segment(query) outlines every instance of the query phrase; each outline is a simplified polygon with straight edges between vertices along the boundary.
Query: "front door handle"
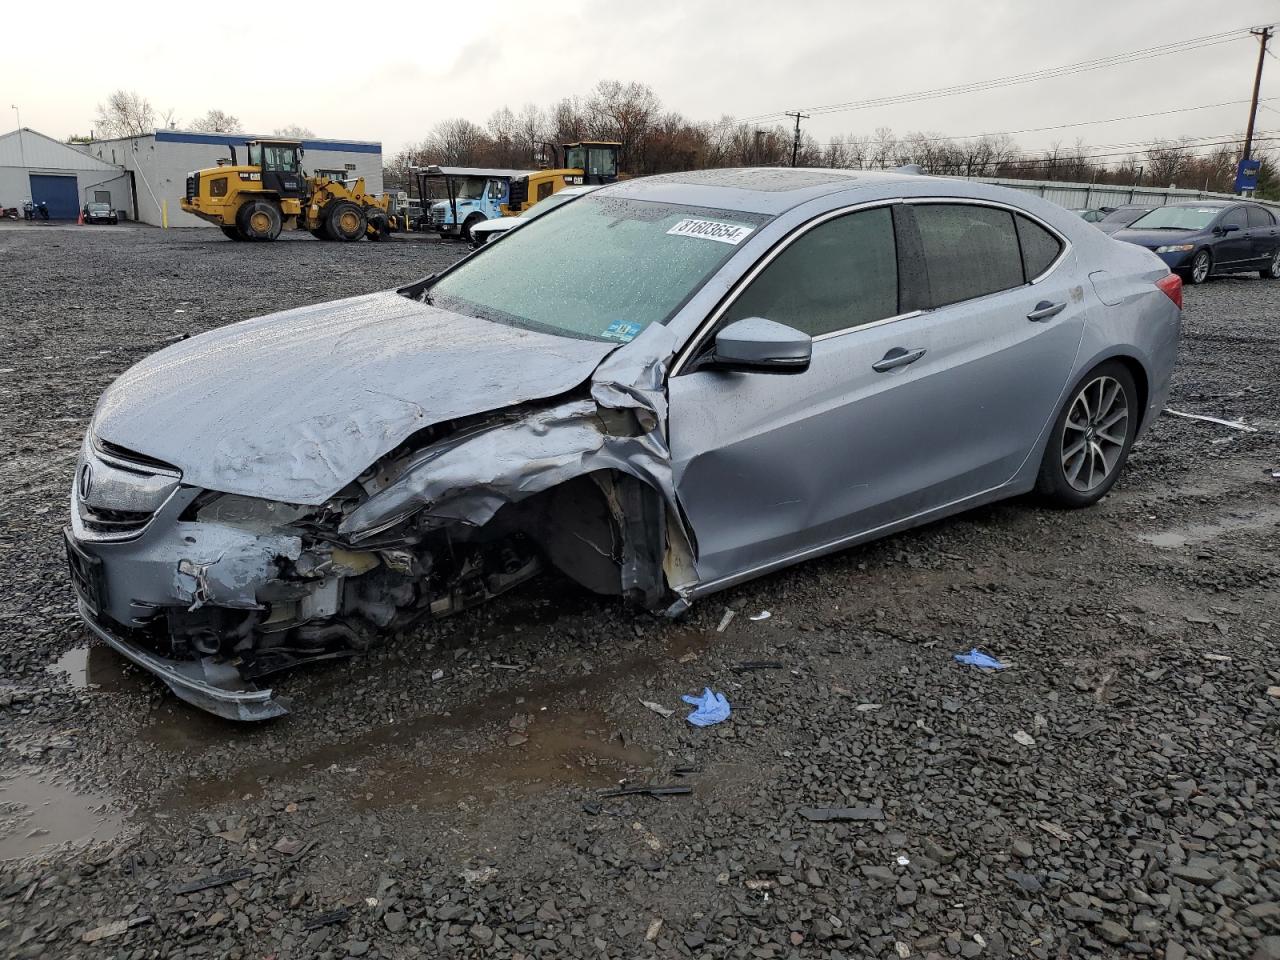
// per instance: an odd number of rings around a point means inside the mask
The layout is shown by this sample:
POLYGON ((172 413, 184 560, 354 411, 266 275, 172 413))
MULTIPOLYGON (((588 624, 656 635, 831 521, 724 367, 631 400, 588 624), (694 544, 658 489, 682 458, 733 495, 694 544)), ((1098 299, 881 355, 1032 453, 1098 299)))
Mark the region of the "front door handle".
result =
POLYGON ((1056 315, 1066 307, 1066 302, 1055 303, 1045 300, 1041 300, 1032 311, 1027 314, 1027 319, 1033 322, 1037 322, 1046 320, 1056 315))
POLYGON ((927 351, 923 348, 909 350, 901 347, 894 347, 882 359, 872 364, 873 370, 880 372, 887 372, 910 364, 921 358, 927 351))

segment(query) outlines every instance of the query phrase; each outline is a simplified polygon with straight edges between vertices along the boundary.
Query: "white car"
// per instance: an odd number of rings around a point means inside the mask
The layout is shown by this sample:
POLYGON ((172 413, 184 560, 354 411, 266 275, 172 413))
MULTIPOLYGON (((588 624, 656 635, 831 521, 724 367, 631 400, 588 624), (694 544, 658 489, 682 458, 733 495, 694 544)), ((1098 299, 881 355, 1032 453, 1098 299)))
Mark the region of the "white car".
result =
POLYGON ((473 226, 471 230, 472 242, 474 246, 481 246, 490 240, 580 196, 598 189, 598 185, 586 185, 565 188, 540 201, 517 216, 498 217, 473 226))

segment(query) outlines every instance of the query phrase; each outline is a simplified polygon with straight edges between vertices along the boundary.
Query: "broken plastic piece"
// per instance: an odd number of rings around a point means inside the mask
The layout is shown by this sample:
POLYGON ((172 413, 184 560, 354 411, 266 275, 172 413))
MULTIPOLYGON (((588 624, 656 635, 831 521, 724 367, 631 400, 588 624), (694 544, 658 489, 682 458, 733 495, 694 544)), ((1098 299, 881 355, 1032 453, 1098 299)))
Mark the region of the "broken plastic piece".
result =
POLYGON ((648 785, 634 785, 599 792, 598 796, 602 798, 612 798, 630 796, 651 796, 655 797, 692 794, 693 790, 692 786, 682 785, 670 786, 648 785))
POLYGON ((1244 432, 1257 432, 1257 428, 1238 421, 1228 420, 1207 415, 1192 414, 1165 408, 1163 413, 1181 418, 1212 423, 1224 426, 1244 432))
POLYGON ((214 888, 246 879, 252 875, 252 870, 248 868, 238 868, 221 874, 217 874, 176 886, 173 889, 174 894, 183 895, 214 888))
POLYGON ((350 917, 350 911, 344 907, 335 910, 317 915, 304 923, 303 929, 307 931, 315 930, 327 926, 344 922, 350 917))
POLYGON ((767 610, 763 610, 756 614, 750 616, 749 620, 757 622, 769 619, 771 616, 771 612, 767 610))
POLYGON ((716 629, 719 632, 724 632, 736 615, 737 612, 727 607, 716 629))
POLYGON ((639 702, 648 709, 657 714, 665 718, 673 715, 675 711, 662 705, 652 701, 640 700, 639 702))
POLYGON ((713 725, 722 722, 730 716, 730 704, 722 693, 713 692, 709 687, 705 687, 702 696, 683 695, 683 701, 697 708, 687 716, 688 722, 695 726, 702 727, 713 725))
POLYGON ((989 669, 1005 669, 1008 665, 972 647, 970 652, 954 654, 954 658, 958 663, 989 669))

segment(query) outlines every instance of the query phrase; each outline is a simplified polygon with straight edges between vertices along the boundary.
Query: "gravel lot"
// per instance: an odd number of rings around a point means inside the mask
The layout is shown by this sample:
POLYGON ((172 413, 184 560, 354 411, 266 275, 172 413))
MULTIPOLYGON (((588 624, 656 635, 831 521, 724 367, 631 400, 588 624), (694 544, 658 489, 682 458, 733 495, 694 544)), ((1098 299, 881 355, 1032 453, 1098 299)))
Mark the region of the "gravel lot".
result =
POLYGON ((1254 433, 1162 416, 1134 454, 1118 488, 1094 510, 1069 514, 1011 501, 757 581, 705 601, 678 623, 628 613, 558 582, 541 581, 482 609, 390 641, 363 659, 300 671, 281 684, 296 712, 268 726, 237 727, 194 712, 89 639, 75 618, 59 545, 74 454, 99 392, 127 366, 172 339, 276 309, 389 287, 449 262, 462 248, 431 241, 336 245, 301 239, 264 246, 229 243, 212 231, 0 226, 0 644, 0 955, 18 957, 796 957, 1280 957, 1280 690, 1280 501, 1280 284, 1239 278, 1188 291, 1185 336, 1171 406, 1249 422, 1254 433), (733 719, 703 731, 646 709, 641 699, 672 707, 707 684, 727 692, 733 719), (686 797, 600 799, 597 790, 624 781, 692 786, 686 797), (978 645, 1012 664, 1000 673, 957 665, 951 654, 978 645), (812 821, 812 808, 852 808, 848 820, 812 821), (184 894, 181 885, 220 876, 222 883, 184 894), (718 633, 726 606, 739 614, 718 633))

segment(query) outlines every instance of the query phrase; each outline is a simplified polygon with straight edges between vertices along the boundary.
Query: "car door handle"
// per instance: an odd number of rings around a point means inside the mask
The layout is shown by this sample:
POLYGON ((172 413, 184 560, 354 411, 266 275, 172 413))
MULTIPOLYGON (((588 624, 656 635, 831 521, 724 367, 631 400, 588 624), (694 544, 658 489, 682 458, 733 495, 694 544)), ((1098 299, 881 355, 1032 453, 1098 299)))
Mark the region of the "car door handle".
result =
POLYGON ((1037 322, 1049 319, 1063 310, 1066 306, 1066 302, 1054 303, 1047 301, 1040 301, 1032 311, 1027 314, 1027 319, 1033 322, 1037 322))
POLYGON ((921 358, 927 351, 923 348, 909 350, 900 346, 892 349, 880 360, 872 364, 873 371, 882 372, 887 372, 910 364, 921 358))

